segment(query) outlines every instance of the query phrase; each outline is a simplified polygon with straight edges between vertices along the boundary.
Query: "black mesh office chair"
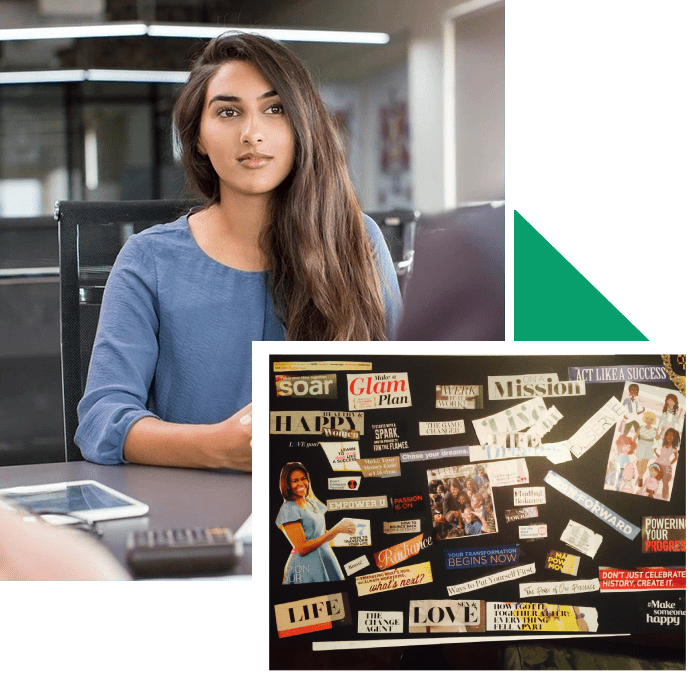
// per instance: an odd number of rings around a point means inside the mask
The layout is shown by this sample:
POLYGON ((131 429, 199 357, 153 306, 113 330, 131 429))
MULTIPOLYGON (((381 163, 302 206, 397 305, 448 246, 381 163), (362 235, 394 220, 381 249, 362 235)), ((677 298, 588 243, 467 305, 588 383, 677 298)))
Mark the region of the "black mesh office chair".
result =
POLYGON ((396 209, 391 211, 381 212, 373 212, 369 214, 380 228, 389 249, 398 278, 401 293, 404 294, 407 282, 412 273, 413 265, 416 228, 420 215, 418 211, 407 209, 396 209))
POLYGON ((77 405, 83 394, 106 280, 116 257, 129 236, 157 224, 170 222, 186 212, 187 208, 182 202, 162 200, 145 201, 93 202, 57 201, 55 216, 58 221, 59 239, 61 331, 60 336, 64 415, 64 434, 66 461, 77 461, 83 458, 73 439, 78 426, 77 405))

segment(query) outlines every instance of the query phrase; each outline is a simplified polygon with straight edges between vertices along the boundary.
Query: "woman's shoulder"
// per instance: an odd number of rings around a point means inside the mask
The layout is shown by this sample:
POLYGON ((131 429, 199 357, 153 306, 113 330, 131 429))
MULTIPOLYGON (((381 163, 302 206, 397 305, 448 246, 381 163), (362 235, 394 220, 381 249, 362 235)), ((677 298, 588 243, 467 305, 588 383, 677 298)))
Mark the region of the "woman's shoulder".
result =
POLYGON ((399 320, 402 313, 402 300, 392 256, 387 241, 378 225, 369 215, 362 213, 367 236, 374 254, 375 264, 379 274, 387 319, 386 332, 389 339, 394 338, 396 334, 399 320))
POLYGON ((363 220, 367 233, 369 237, 372 242, 376 242, 379 240, 383 241, 383 234, 377 223, 366 213, 362 213, 363 220))
POLYGON ((128 238, 121 250, 118 261, 118 265, 139 264, 151 266, 155 263, 164 264, 168 266, 176 265, 181 268, 181 258, 192 251, 192 241, 189 235, 187 215, 184 215, 169 223, 155 225, 132 235, 128 238))
POLYGON ((188 236, 189 229, 188 224, 187 215, 185 214, 173 221, 168 223, 154 225, 131 236, 127 243, 132 243, 141 247, 153 248, 166 243, 168 238, 178 240, 188 236))
POLYGON ((286 500, 282 505, 276 520, 276 525, 279 526, 290 522, 299 521, 301 518, 301 509, 295 502, 286 500))

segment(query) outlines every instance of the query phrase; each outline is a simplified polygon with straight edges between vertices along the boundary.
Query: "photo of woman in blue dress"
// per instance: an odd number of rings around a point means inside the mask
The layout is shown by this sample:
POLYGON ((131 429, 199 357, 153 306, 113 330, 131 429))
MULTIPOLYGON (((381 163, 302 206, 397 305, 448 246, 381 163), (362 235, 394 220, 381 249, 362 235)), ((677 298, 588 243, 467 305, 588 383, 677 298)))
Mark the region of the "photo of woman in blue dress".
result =
POLYGON ((341 533, 352 535, 356 532, 356 525, 346 518, 327 531, 325 525, 325 514, 327 507, 313 494, 309 474, 305 466, 298 461, 285 464, 280 475, 280 491, 284 501, 275 523, 286 536, 293 548, 285 567, 283 585, 344 580, 344 576, 339 563, 329 543, 334 538, 341 533))

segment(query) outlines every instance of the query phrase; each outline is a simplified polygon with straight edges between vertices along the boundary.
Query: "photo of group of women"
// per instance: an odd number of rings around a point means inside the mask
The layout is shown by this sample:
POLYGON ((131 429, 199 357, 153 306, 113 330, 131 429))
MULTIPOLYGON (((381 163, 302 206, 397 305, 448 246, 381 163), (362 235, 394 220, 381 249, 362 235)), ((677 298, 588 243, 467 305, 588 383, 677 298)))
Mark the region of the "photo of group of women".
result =
POLYGON ((686 411, 685 397, 679 392, 638 383, 627 382, 622 397, 622 404, 625 409, 624 415, 617 424, 608 462, 604 488, 668 501, 671 496, 681 437, 686 411))
POLYGON ((449 539, 497 532, 497 522, 490 483, 487 473, 487 465, 465 465, 428 471, 428 487, 432 519, 437 539, 449 539))

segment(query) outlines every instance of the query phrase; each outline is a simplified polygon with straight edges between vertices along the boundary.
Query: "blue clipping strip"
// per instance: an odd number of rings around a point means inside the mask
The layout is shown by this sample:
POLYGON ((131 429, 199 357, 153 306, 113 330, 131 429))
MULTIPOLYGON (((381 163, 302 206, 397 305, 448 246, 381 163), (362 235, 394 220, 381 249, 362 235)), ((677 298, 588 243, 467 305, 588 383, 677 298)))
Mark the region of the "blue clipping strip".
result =
POLYGON ((621 534, 631 540, 635 539, 640 532, 640 528, 634 525, 605 506, 595 499, 572 484, 555 472, 550 470, 543 480, 557 490, 570 498, 602 520, 621 534))
POLYGON ((433 450, 409 452, 400 454, 401 462, 423 461, 450 457, 469 456, 469 446, 460 446, 456 447, 444 448, 433 450))
POLYGON ((515 564, 519 563, 520 553, 520 549, 519 545, 504 546, 483 548, 467 548, 449 549, 445 550, 445 564, 447 569, 473 568, 493 566, 501 566, 515 564))

